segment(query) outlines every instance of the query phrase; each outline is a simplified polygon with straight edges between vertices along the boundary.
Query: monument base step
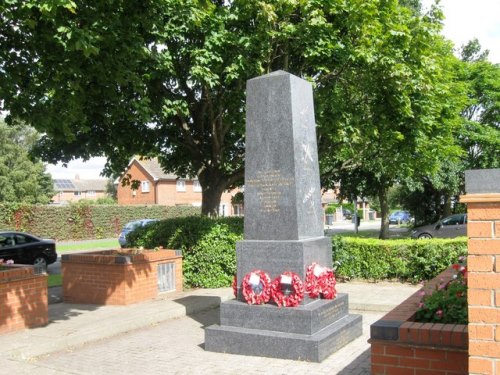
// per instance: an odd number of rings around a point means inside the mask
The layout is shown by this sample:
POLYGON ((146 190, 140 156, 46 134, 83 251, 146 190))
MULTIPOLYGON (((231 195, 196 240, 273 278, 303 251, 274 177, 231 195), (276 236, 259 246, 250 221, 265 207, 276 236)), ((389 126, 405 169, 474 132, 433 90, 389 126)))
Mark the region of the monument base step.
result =
POLYGON ((205 350, 215 352, 256 356, 316 362, 320 362, 362 334, 362 316, 357 314, 349 314, 340 319, 321 330, 311 335, 264 330, 230 326, 213 325, 205 328, 205 350))

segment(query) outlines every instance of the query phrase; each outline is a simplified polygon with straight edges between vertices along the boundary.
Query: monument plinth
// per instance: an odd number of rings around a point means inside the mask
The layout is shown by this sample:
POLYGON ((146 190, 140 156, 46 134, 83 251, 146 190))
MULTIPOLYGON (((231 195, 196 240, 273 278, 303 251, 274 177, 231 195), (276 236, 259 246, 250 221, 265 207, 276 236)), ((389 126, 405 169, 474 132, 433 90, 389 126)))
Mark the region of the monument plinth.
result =
MULTIPOLYGON (((286 271, 293 271, 304 281, 307 267, 314 262, 332 268, 331 240, 325 237, 323 227, 312 87, 308 82, 283 71, 279 71, 247 81, 247 112, 246 135, 244 240, 237 243, 237 279, 240 283, 248 272, 258 269, 265 271, 273 279, 286 271)), ((335 300, 305 299, 299 307, 281 308, 271 304, 254 306, 246 304, 238 288, 238 299, 221 304, 220 325, 209 326, 205 332, 205 349, 211 351, 313 361, 319 362, 361 334, 361 316, 348 314, 348 296, 340 293, 335 300)))

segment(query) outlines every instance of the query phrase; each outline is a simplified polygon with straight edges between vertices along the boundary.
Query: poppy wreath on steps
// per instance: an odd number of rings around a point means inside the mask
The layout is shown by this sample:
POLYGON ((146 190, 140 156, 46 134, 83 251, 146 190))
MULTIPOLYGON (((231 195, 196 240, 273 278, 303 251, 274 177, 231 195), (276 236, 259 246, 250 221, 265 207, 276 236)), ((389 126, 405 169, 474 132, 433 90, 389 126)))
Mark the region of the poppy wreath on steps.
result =
POLYGON ((298 274, 291 272, 283 272, 281 275, 274 279, 271 285, 271 295, 276 304, 280 307, 294 307, 299 305, 302 301, 304 297, 304 285, 298 274))
POLYGON ((246 274, 243 280, 242 285, 242 294, 246 302, 251 305, 258 305, 266 303, 270 300, 271 296, 271 292, 270 288, 271 280, 269 276, 266 272, 259 270, 255 270, 246 274))
POLYGON ((305 288, 306 292, 312 298, 316 298, 321 297, 325 299, 333 299, 337 296, 336 287, 336 279, 333 270, 327 267, 323 267, 318 264, 314 262, 314 263, 307 267, 306 274, 306 284, 305 288))

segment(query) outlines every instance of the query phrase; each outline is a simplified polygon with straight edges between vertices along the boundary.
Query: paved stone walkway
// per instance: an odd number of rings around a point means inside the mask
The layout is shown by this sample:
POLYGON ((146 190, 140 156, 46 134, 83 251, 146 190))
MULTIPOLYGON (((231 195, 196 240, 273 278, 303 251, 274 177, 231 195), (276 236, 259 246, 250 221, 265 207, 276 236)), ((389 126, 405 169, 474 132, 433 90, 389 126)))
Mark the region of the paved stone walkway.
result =
MULTIPOLYGON (((370 374, 368 336, 369 338, 369 325, 380 318, 384 313, 371 313, 363 312, 363 335, 322 362, 317 363, 207 352, 203 349, 204 335, 203 327, 218 322, 219 310, 213 309, 208 311, 164 322, 146 329, 137 330, 87 345, 77 349, 52 354, 31 363, 19 362, 17 374, 183 374, 304 374, 310 372, 317 374, 361 375, 370 374)), ((16 366, 12 360, 8 367, 16 366)))
POLYGON ((2 351, 0 358, 0 374, 59 375, 65 374, 92 375, 137 374, 141 375, 158 374, 298 374, 308 373, 319 374, 363 375, 370 373, 369 326, 416 291, 420 286, 396 283, 377 283, 352 282, 337 284, 337 291, 349 294, 350 312, 363 314, 363 335, 335 353, 321 363, 316 363, 208 352, 204 350, 204 328, 219 321, 219 302, 232 298, 232 288, 196 290, 163 294, 154 300, 127 306, 76 305, 64 303, 49 304, 49 324, 44 327, 0 335, 0 347, 2 351))

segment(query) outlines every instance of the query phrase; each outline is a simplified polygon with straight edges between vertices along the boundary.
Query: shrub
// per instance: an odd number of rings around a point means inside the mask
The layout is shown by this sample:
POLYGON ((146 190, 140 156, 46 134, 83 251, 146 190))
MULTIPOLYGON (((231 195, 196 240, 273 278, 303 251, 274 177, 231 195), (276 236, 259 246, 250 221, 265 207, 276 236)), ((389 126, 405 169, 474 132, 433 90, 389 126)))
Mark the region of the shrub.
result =
POLYGON ((467 249, 467 243, 465 238, 451 239, 435 239, 431 241, 403 240, 381 240, 334 236, 332 240, 333 244, 333 260, 337 268, 336 272, 339 277, 350 278, 357 278, 378 280, 383 279, 396 279, 414 282, 431 279, 450 265, 460 256, 466 255, 467 249))
POLYGON ((415 321, 420 322, 428 322, 462 324, 468 324, 467 280, 467 268, 463 257, 459 257, 459 263, 452 265, 457 272, 453 279, 447 282, 441 282, 432 293, 428 295, 424 295, 415 316, 415 321))
MULTIPOLYGON (((243 219, 238 217, 210 219, 206 217, 193 216, 181 218, 169 219, 143 228, 139 228, 127 236, 132 246, 143 246, 150 249, 159 246, 183 250, 184 259, 184 274, 186 286, 211 288, 229 286, 236 271, 235 245, 237 241, 243 239, 243 219)), ((466 239, 421 241, 411 240, 383 240, 337 237, 332 238, 333 248, 333 261, 337 268, 336 272, 339 278, 356 278, 377 280, 388 279, 397 279, 415 282, 431 279, 448 267, 459 255, 465 255, 467 250, 466 239)))
POLYGON ((153 248, 157 246, 162 246, 166 248, 181 249, 183 256, 183 270, 185 285, 189 287, 195 287, 214 288, 230 286, 236 270, 236 242, 243 238, 243 217, 230 217, 212 218, 197 216, 188 217, 164 220, 155 224, 137 229, 128 235, 127 239, 132 246, 143 246, 147 248, 153 248))

